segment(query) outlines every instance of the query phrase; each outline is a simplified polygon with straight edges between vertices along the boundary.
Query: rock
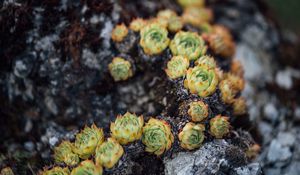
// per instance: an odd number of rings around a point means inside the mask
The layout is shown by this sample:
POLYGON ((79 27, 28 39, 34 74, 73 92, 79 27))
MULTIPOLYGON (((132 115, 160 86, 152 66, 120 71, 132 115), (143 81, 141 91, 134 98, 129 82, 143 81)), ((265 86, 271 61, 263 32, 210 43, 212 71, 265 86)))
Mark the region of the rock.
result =
POLYGON ((273 122, 277 120, 279 115, 279 113, 276 108, 274 104, 273 103, 269 103, 265 105, 264 108, 264 114, 266 118, 273 122))
POLYGON ((281 145, 286 146, 293 146, 295 142, 295 137, 292 133, 286 132, 280 132, 277 137, 277 139, 280 143, 281 145))
POLYGON ((292 155, 291 151, 289 147, 286 147, 280 143, 277 139, 273 140, 272 140, 267 156, 268 161, 273 162, 281 162, 286 163, 292 156, 292 155))
POLYGON ((247 173, 254 174, 261 174, 259 164, 251 164, 247 166, 243 166, 246 162, 246 158, 244 153, 240 148, 233 145, 229 143, 224 140, 220 140, 206 143, 199 149, 193 152, 180 152, 176 154, 173 158, 167 158, 164 160, 165 168, 165 175, 181 175, 204 174, 243 174, 247 175, 247 173))
POLYGON ((262 172, 261 167, 259 163, 253 163, 249 164, 247 166, 239 167, 234 170, 236 174, 237 175, 258 175, 262 174, 262 172))
POLYGON ((279 168, 269 168, 264 171, 265 173, 265 175, 283 175, 281 173, 281 169, 279 168))
POLYGON ((289 88, 290 90, 293 85, 292 77, 291 76, 291 72, 289 71, 286 70, 282 71, 278 71, 276 75, 276 79, 275 77, 277 85, 281 86, 280 87, 288 90, 289 88))
POLYGON ((300 163, 298 160, 297 162, 293 162, 287 169, 287 173, 286 171, 285 175, 299 175, 300 173, 300 163))

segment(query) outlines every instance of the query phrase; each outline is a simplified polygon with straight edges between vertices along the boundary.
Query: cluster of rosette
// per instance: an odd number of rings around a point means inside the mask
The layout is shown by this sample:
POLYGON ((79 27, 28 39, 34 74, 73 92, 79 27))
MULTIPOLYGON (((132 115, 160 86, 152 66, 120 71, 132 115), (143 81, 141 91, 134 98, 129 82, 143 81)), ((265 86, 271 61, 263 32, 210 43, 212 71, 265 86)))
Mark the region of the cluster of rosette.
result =
MULTIPOLYGON (((246 109, 245 100, 239 96, 244 87, 243 71, 240 62, 233 60, 230 66, 230 71, 225 72, 219 67, 214 56, 218 56, 224 59, 231 59, 235 51, 235 45, 230 33, 225 27, 211 24, 213 17, 211 10, 204 7, 204 0, 178 0, 178 2, 183 8, 183 13, 180 17, 175 11, 169 9, 158 12, 157 16, 147 20, 139 18, 133 20, 128 27, 123 24, 117 25, 112 32, 111 39, 116 43, 122 43, 126 38, 130 32, 139 33, 139 44, 145 54, 150 56, 160 55, 164 50, 169 49, 172 55, 169 59, 166 65, 165 72, 169 80, 183 79, 182 83, 189 93, 197 96, 200 98, 189 103, 187 111, 190 120, 178 133, 178 138, 181 147, 188 150, 192 150, 200 147, 205 139, 205 129, 209 128, 209 134, 216 138, 222 138, 229 134, 230 130, 229 118, 221 115, 217 115, 211 118, 209 122, 205 122, 209 117, 209 106, 202 100, 212 95, 219 89, 220 97, 224 104, 232 105, 234 115, 241 115, 245 113, 246 109), (200 32, 194 32, 187 30, 187 26, 190 26, 200 32), (209 123, 209 127, 205 127, 205 123, 209 123)), ((174 141, 174 136, 170 125, 167 121, 160 119, 150 118, 145 125, 143 117, 127 112, 126 114, 118 116, 116 120, 110 125, 111 137, 105 139, 102 129, 94 125, 90 127, 85 127, 81 132, 77 134, 74 143, 68 141, 64 141, 54 149, 54 156, 56 163, 62 163, 72 168, 72 172, 68 168, 54 167, 42 173, 46 175, 59 174, 65 175, 70 174, 74 175, 85 174, 102 174, 104 167, 109 169, 115 166, 124 153, 122 145, 126 145, 141 139, 146 151, 159 156, 171 148, 174 141)), ((131 61, 126 58, 119 56, 114 58, 108 66, 111 77, 116 81, 124 81, 134 76, 133 66, 131 61)))

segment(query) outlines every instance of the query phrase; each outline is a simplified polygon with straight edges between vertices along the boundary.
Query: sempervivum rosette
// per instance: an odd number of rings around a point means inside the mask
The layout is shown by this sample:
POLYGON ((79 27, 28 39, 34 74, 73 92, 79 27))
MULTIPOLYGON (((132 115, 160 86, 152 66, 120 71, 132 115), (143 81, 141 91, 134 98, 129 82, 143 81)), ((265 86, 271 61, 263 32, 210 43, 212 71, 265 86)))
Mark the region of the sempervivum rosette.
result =
POLYGON ((203 132, 205 129, 204 125, 200 124, 196 124, 189 122, 184 126, 183 130, 179 133, 178 137, 180 141, 180 146, 185 149, 192 150, 196 148, 199 148, 204 140, 205 137, 203 132))
POLYGON ((98 128, 97 126, 93 124, 91 127, 87 127, 87 126, 79 133, 76 136, 75 142, 73 147, 73 151, 78 154, 80 158, 85 159, 86 159, 94 153, 97 146, 103 143, 104 139, 104 135, 102 129, 98 128))
POLYGON ((108 138, 107 140, 96 148, 95 158, 96 162, 97 165, 101 165, 105 167, 106 168, 112 168, 118 161, 121 157, 123 155, 124 151, 123 147, 113 138, 108 138))
POLYGON ((206 53, 206 47, 203 39, 196 33, 190 32, 185 32, 181 31, 177 33, 173 39, 170 44, 170 48, 172 53, 174 56, 179 55, 186 57, 190 60, 195 60, 206 53))
POLYGON ((119 57, 114 57, 112 61, 109 65, 109 71, 115 82, 116 81, 126 80, 133 76, 132 66, 131 63, 123 58, 119 57))
POLYGON ((167 29, 157 22, 152 22, 141 29, 140 34, 141 39, 140 40, 140 44, 144 51, 147 55, 152 55, 159 54, 165 50, 168 47, 170 40, 168 37, 168 33, 167 29))
POLYGON ((170 149, 172 144, 174 140, 174 136, 172 134, 170 126, 167 122, 162 120, 151 118, 148 122, 143 128, 143 132, 142 141, 143 143, 146 147, 146 151, 149 152, 153 153, 159 156, 159 155, 163 154, 166 150, 170 149))
POLYGON ((67 141, 62 141, 58 146, 54 148, 54 158, 56 163, 64 163, 69 166, 73 166, 79 163, 79 159, 78 155, 73 152, 72 150, 72 146, 73 146, 71 142, 67 141))
POLYGON ((184 84, 185 88, 189 89, 190 92, 194 94, 198 94, 199 96, 204 97, 208 96, 215 92, 216 88, 218 84, 218 76, 216 70, 205 65, 198 65, 196 66, 188 69, 185 81, 184 80, 184 84))
POLYGON ((186 57, 180 56, 173 56, 170 61, 168 61, 167 65, 167 69, 165 69, 165 71, 169 78, 174 79, 184 76, 185 76, 187 70, 189 66, 189 61, 186 57))
POLYGON ((43 171, 41 174, 44 175, 69 175, 70 173, 69 169, 68 168, 54 167, 52 169, 43 171))
POLYGON ((230 124, 228 120, 229 120, 229 118, 224 116, 218 115, 217 116, 211 119, 210 122, 210 131, 211 135, 212 135, 217 138, 222 138, 227 134, 229 133, 230 129, 230 124))
POLYGON ((192 120, 192 121, 196 122, 200 122, 207 118, 208 116, 208 105, 206 104, 202 101, 194 101, 196 102, 191 102, 189 105, 188 113, 192 120))
POLYGON ((86 161, 82 161, 77 167, 72 170, 71 175, 102 175, 103 173, 103 169, 101 165, 95 165, 93 161, 91 160, 84 160, 86 161))
POLYGON ((142 134, 142 128, 144 124, 143 116, 138 117, 134 114, 128 112, 123 115, 119 115, 115 121, 116 122, 111 123, 110 129, 113 137, 121 144, 126 144, 130 142, 132 142, 141 138, 142 134))
POLYGON ((196 7, 194 6, 199 7, 203 7, 205 4, 205 0, 177 0, 178 3, 183 7, 196 7))
POLYGON ((226 27, 215 25, 217 26, 213 26, 213 28, 210 34, 208 34, 208 40, 207 38, 210 47, 214 53, 220 55, 224 57, 231 57, 235 52, 235 44, 230 33, 227 28, 224 28, 226 27))

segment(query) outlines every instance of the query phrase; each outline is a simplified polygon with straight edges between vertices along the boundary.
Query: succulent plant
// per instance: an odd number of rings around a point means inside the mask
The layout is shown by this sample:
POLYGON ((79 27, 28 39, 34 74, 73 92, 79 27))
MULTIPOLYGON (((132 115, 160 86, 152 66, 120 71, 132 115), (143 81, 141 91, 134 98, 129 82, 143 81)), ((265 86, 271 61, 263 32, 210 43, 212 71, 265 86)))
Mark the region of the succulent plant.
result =
POLYGON ((73 146, 71 142, 67 141, 62 141, 58 146, 54 148, 54 158, 56 163, 64 163, 69 166, 73 166, 78 164, 79 163, 79 159, 78 155, 73 152, 72 148, 73 146))
POLYGON ((108 138, 107 140, 96 148, 95 161, 96 159, 96 165, 101 165, 105 167, 106 168, 112 168, 119 160, 123 154, 124 152, 123 147, 113 138, 108 138))
POLYGON ((180 142, 180 146, 185 149, 192 150, 196 148, 199 148, 204 140, 205 136, 203 132, 205 129, 204 125, 200 124, 195 124, 191 122, 189 122, 184 126, 183 130, 179 133, 178 137, 180 142))
POLYGON ((139 32, 143 27, 147 25, 147 21, 141 18, 137 18, 137 19, 132 20, 129 26, 129 28, 135 32, 139 32))
POLYGON ((117 25, 113 30, 111 34, 111 37, 114 42, 119 42, 123 41, 123 40, 128 34, 128 28, 124 25, 126 24, 119 24, 121 25, 117 25))
POLYGON ((75 141, 73 145, 73 151, 77 154, 78 154, 80 158, 85 159, 89 158, 95 151, 96 147, 104 142, 104 135, 103 130, 99 128, 94 124, 90 127, 88 127, 86 126, 81 132, 76 135, 76 137, 75 141))
POLYGON ((236 115, 242 115, 246 113, 246 102, 245 98, 241 97, 240 97, 236 99, 235 99, 232 105, 233 109, 233 114, 236 115))
POLYGON ((212 135, 218 139, 222 138, 227 134, 229 133, 230 125, 229 121, 227 120, 230 118, 226 117, 219 115, 218 115, 216 116, 210 120, 210 131, 211 135, 212 135))
POLYGON ((173 33, 175 33, 179 31, 183 28, 183 22, 181 17, 176 16, 172 16, 168 21, 168 30, 173 33))
POLYGON ((186 24, 190 24, 196 27, 200 27, 204 24, 210 22, 213 18, 213 14, 211 10, 212 9, 204 8, 193 7, 195 6, 191 7, 189 7, 185 9, 183 14, 182 17, 184 23, 186 24))
POLYGON ((234 99, 238 91, 237 90, 233 85, 233 83, 227 79, 222 80, 219 84, 219 88, 221 93, 221 98, 224 103, 228 104, 232 104, 234 101, 234 99))
POLYGON ((133 76, 132 66, 131 63, 123 58, 119 57, 114 57, 112 61, 108 66, 109 67, 109 71, 115 82, 116 81, 126 80, 133 76))
POLYGON ((68 168, 54 167, 52 169, 43 171, 42 174, 43 175, 69 175, 70 173, 69 169, 68 168))
POLYGON ((174 140, 174 137, 171 131, 170 125, 169 125, 166 121, 153 118, 150 118, 150 119, 143 128, 143 132, 142 141, 143 143, 146 147, 146 151, 152 153, 153 153, 158 156, 162 154, 166 151, 170 149, 174 140))
POLYGON ((206 47, 203 39, 196 33, 190 32, 185 32, 181 31, 177 33, 173 39, 170 44, 170 48, 172 52, 173 55, 175 56, 179 55, 187 57, 190 60, 195 60, 206 53, 206 47))
POLYGON ((146 54, 151 55, 159 54, 165 50, 168 47, 170 40, 168 37, 168 33, 167 29, 157 22, 152 22, 141 29, 140 34, 141 39, 140 40, 140 44, 146 54))
POLYGON ((177 0, 178 3, 183 7, 196 7, 194 6, 199 7, 203 7, 205 4, 205 0, 177 0))
POLYGON ((229 80, 232 83, 233 87, 239 91, 242 91, 244 89, 245 85, 245 80, 242 78, 236 75, 230 73, 226 73, 225 75, 225 79, 229 80))
POLYGON ((214 58, 206 55, 203 56, 199 58, 199 59, 195 61, 195 65, 201 65, 199 66, 203 65, 208 66, 208 67, 213 69, 217 67, 217 66, 216 62, 214 58))
POLYGON ((201 97, 205 97, 210 95, 215 92, 216 88, 218 84, 218 77, 215 69, 209 68, 208 66, 204 65, 198 65, 196 66, 188 69, 186 78, 184 81, 184 87, 188 89, 189 89, 190 93, 197 94, 201 97))
POLYGON ((142 134, 142 130, 144 123, 143 116, 138 117, 134 114, 128 112, 123 115, 124 116, 120 115, 116 117, 118 118, 114 121, 116 122, 111 123, 110 128, 112 137, 116 139, 120 144, 126 144, 130 142, 132 142, 141 138, 142 134))
POLYGON ((174 79, 185 76, 187 70, 189 66, 189 61, 186 57, 180 56, 173 56, 170 61, 168 61, 167 65, 167 69, 165 69, 165 71, 169 78, 174 79))
POLYGON ((206 104, 202 101, 194 101, 196 102, 191 102, 189 105, 188 113, 192 120, 192 121, 196 122, 200 122, 204 120, 204 119, 208 117, 208 105, 206 104))
POLYGON ((87 160, 83 161, 76 167, 72 170, 70 175, 102 175, 103 173, 103 169, 101 165, 95 165, 93 161, 91 160, 87 160))
POLYGON ((172 17, 176 17, 177 16, 176 12, 170 9, 164 9, 166 10, 162 10, 158 12, 157 17, 160 18, 170 19, 172 17))
POLYGON ((233 75, 235 75, 239 77, 243 77, 244 73, 244 70, 242 65, 240 61, 235 59, 233 59, 231 64, 230 71, 233 75))
POLYGON ((214 25, 213 30, 210 34, 209 33, 207 38, 210 47, 215 54, 220 55, 224 57, 231 57, 235 52, 235 44, 233 41, 229 31, 224 27, 220 26, 215 26, 214 25))
POLYGON ((258 144, 255 144, 251 145, 248 149, 245 154, 246 154, 246 155, 249 159, 253 159, 256 158, 256 157, 259 153, 261 149, 261 148, 258 144))
POLYGON ((0 174, 3 175, 14 175, 14 174, 11 168, 10 167, 6 167, 2 169, 0 174))

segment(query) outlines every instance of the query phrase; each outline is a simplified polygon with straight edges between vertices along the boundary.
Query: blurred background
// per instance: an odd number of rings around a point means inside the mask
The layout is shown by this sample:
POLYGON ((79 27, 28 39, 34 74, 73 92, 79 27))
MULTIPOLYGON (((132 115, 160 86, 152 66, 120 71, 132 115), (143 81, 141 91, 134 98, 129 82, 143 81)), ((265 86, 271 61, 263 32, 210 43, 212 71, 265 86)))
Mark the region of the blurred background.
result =
POLYGON ((266 0, 266 1, 268 4, 270 6, 275 18, 279 21, 281 28, 285 30, 288 29, 296 33, 298 36, 299 38, 300 32, 300 19, 299 21, 300 15, 300 1, 298 0, 266 0))

